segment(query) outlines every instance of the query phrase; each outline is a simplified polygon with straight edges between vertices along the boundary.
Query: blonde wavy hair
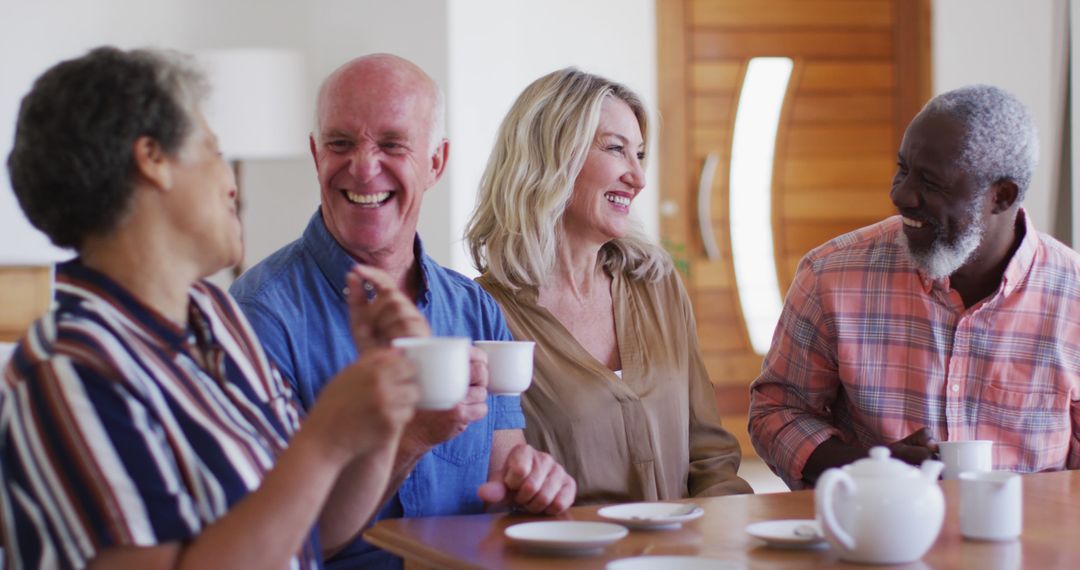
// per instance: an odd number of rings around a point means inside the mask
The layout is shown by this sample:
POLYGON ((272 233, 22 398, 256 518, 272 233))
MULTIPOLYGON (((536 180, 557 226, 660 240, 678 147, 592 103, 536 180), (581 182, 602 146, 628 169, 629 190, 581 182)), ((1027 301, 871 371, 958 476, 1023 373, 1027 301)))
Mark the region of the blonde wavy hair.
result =
MULTIPOLYGON (((566 68, 541 77, 528 86, 517 99, 499 129, 495 144, 480 183, 476 207, 467 225, 465 235, 475 267, 511 290, 542 285, 553 266, 562 218, 597 131, 603 102, 609 97, 618 98, 629 106, 637 119, 644 141, 649 142, 647 113, 639 97, 624 85, 572 68, 566 68)), ((647 240, 635 226, 626 236, 606 242, 600 250, 598 263, 612 274, 624 273, 633 278, 654 281, 661 279, 673 269, 670 257, 663 249, 647 240)))

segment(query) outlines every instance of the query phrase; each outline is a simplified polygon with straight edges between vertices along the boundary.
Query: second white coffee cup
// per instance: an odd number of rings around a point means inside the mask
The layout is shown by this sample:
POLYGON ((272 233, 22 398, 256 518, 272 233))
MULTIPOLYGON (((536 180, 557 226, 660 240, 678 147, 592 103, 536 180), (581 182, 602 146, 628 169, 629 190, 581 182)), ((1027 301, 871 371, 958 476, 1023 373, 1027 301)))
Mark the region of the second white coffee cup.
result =
POLYGON ((416 407, 420 409, 445 410, 452 408, 464 399, 468 389, 470 372, 469 355, 470 338, 465 337, 406 337, 392 340, 392 345, 403 350, 404 354, 417 368, 416 380, 421 390, 421 396, 416 407))
POLYGON ((943 479, 956 479, 961 472, 970 471, 986 472, 993 468, 992 456, 993 444, 992 440, 969 440, 967 441, 959 441, 939 442, 939 448, 941 460, 945 465, 943 479))
POLYGON ((1021 476, 1015 473, 1006 471, 992 471, 988 472, 964 472, 959 474, 960 494, 959 512, 960 516, 961 534, 968 539, 994 541, 1011 540, 1016 538, 1021 534, 1023 514, 1021 476))
POLYGON ((488 363, 489 392, 498 395, 513 395, 523 393, 531 383, 533 372, 533 359, 535 343, 531 341, 475 341, 475 346, 487 353, 488 363))

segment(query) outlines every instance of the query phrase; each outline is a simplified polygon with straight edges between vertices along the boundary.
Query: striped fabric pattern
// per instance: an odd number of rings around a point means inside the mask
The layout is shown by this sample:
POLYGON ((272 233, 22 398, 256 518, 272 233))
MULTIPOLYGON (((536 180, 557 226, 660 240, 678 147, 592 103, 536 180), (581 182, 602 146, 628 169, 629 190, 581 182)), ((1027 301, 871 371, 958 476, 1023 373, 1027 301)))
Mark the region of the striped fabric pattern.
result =
MULTIPOLYGON (((231 298, 209 283, 199 283, 189 291, 191 328, 183 330, 140 303, 110 279, 74 261, 61 266, 57 273, 57 308, 30 328, 4 372, 0 396, 0 518, 7 561, 15 568, 83 568, 100 550, 113 546, 148 546, 191 539, 259 485, 300 424, 300 414, 291 394, 231 298)), ((320 550, 314 529, 291 568, 321 568, 320 550)))
POLYGON ((802 467, 815 448, 833 435, 863 448, 898 440, 926 425, 939 441, 993 439, 995 468, 1026 472, 1080 468, 1080 255, 1032 227, 1023 211, 1019 214, 1027 234, 1006 269, 999 291, 968 309, 946 279, 933 281, 918 272, 896 240, 903 226, 898 216, 840 237, 810 252, 800 263, 761 373, 751 386, 750 433, 756 451, 793 488, 802 488, 802 467))

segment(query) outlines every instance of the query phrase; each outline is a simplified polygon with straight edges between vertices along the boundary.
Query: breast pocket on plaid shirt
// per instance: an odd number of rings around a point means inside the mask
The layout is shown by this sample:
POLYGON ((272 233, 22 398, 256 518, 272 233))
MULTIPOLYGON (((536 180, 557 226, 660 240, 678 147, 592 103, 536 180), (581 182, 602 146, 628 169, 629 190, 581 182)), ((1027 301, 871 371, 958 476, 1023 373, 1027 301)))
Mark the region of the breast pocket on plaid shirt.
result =
POLYGON ((993 440, 995 468, 1026 472, 1031 472, 1064 468, 1067 457, 1071 432, 1070 399, 1068 394, 1004 389, 987 383, 983 388, 975 420, 977 438, 993 440))

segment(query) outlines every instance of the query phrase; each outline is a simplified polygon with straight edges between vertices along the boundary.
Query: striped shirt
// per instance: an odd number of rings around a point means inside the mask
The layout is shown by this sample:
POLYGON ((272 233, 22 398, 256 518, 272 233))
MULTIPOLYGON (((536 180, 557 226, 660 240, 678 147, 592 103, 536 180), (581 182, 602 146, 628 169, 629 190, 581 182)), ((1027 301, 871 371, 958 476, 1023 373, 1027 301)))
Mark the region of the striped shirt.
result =
POLYGON ((896 241, 903 225, 899 215, 835 239, 810 252, 800 263, 760 376, 751 384, 750 435, 756 451, 793 488, 802 488, 802 469, 814 449, 833 436, 861 448, 897 441, 926 425, 938 441, 994 440, 994 468, 1026 472, 1080 468, 1080 255, 1050 237, 1035 231, 1021 209, 1018 219, 1026 234, 1007 266, 999 289, 968 309, 946 278, 934 282, 915 269, 907 253, 896 241))
MULTIPOLYGON (((19 345, 0 385, 0 511, 5 551, 14 568, 82 568, 101 550, 115 546, 150 546, 192 539, 260 483, 299 426, 300 416, 292 395, 264 354, 246 320, 226 293, 205 282, 190 288, 189 329, 183 330, 140 302, 110 279, 74 261, 57 268, 57 308, 34 324, 19 345)), ((315 528, 292 561, 291 568, 321 568, 321 553, 315 528)))

